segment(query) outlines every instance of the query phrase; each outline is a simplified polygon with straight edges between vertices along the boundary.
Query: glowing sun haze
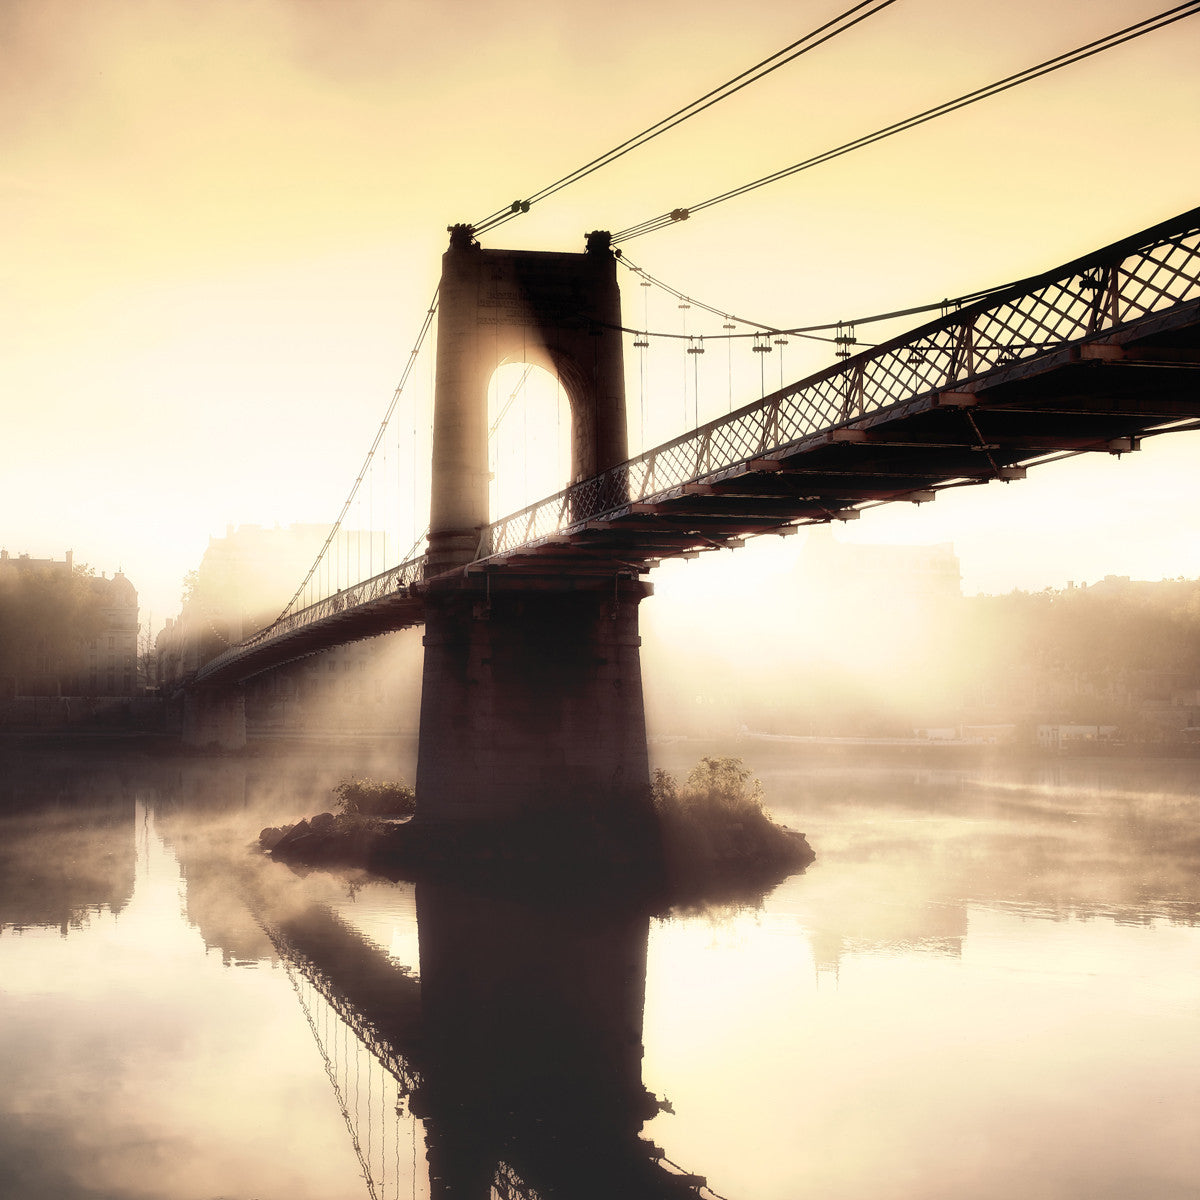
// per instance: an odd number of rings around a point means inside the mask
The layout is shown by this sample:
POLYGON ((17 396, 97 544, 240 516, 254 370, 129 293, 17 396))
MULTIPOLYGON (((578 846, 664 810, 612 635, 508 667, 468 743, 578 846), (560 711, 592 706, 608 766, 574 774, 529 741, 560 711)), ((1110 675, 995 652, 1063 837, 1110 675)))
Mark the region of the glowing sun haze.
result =
MULTIPOLYGON (((67 548, 99 570, 125 569, 157 620, 176 611, 181 578, 227 522, 332 521, 380 420, 436 283, 447 223, 474 220, 568 172, 840 12, 844 3, 784 3, 434 4, 298 0, 8 0, 0 9, 0 213, 7 236, 0 268, 0 404, 4 405, 0 539, 10 552, 60 557, 67 548)), ((1039 81, 724 205, 627 247, 650 273, 720 307, 781 326, 848 317, 952 296, 1047 268, 1197 204, 1200 18, 1192 18, 1039 81)), ((1158 12, 1165 3, 1124 0, 1048 5, 1040 0, 900 0, 878 16, 485 237, 484 245, 575 250, 590 228, 616 229, 711 196, 1158 12)), ((922 507, 877 511, 841 534, 849 540, 956 542, 968 591, 1036 587, 1116 573, 1147 577, 1200 573, 1200 444, 1188 433, 1121 460, 1078 460, 922 507)), ((694 583, 779 569, 797 540, 688 569, 694 583)), ((829 361, 795 353, 796 374, 829 361)), ((641 303, 625 275, 625 306, 641 303)))

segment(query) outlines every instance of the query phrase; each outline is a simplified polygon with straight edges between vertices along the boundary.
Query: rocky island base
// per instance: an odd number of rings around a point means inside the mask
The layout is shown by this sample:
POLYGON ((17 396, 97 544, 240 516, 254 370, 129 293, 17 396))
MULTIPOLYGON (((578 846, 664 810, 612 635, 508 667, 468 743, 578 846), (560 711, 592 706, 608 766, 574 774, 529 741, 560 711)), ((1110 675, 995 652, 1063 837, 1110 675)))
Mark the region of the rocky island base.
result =
POLYGON ((664 770, 655 773, 649 802, 621 808, 608 804, 581 804, 572 810, 460 827, 428 823, 416 816, 415 796, 407 785, 358 780, 344 782, 336 789, 338 813, 324 812, 291 825, 264 829, 258 840, 264 853, 295 868, 356 869, 394 880, 448 879, 485 881, 512 887, 563 886, 578 891, 633 888, 665 906, 722 902, 753 902, 778 883, 812 863, 816 857, 804 835, 775 822, 763 806, 761 785, 736 758, 703 758, 682 785, 664 770))

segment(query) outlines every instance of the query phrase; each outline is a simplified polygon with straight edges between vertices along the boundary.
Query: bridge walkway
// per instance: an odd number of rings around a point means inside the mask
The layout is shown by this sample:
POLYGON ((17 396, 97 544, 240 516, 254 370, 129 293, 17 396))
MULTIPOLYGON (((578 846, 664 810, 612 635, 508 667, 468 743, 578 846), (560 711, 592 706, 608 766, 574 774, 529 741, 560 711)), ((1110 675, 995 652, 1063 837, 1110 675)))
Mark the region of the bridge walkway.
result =
POLYGON ((482 529, 474 562, 443 577, 426 578, 424 558, 416 558, 284 618, 201 667, 194 684, 223 687, 323 648, 422 623, 426 587, 452 585, 458 570, 535 586, 538 577, 643 574, 665 559, 741 545, 747 536, 791 533, 803 525, 854 519, 864 507, 891 502, 927 502, 943 489, 1021 479, 1029 468, 1075 453, 1128 453, 1145 437, 1197 427, 1200 418, 1200 208, 1194 210, 946 315, 785 388, 482 529))

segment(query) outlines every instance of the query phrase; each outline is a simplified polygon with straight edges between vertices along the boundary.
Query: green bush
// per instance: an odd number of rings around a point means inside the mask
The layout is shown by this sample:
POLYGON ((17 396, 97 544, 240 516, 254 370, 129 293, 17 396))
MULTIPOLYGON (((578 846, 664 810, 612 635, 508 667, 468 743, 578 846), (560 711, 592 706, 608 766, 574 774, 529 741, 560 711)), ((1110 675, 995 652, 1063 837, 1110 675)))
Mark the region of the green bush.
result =
POLYGON ((341 781, 334 789, 338 807, 343 814, 361 816, 410 816, 415 813, 416 799, 414 790, 402 781, 391 782, 362 778, 341 781))
POLYGON ((763 796, 762 785, 743 764, 741 758, 704 756, 689 774, 682 789, 671 774, 661 769, 655 771, 652 783, 652 793, 656 809, 663 815, 674 811, 689 812, 698 817, 707 814, 715 818, 756 820, 763 817, 763 796))
POLYGON ((738 757, 705 757, 689 774, 683 786, 668 772, 656 769, 652 782, 652 798, 663 832, 665 850, 671 860, 696 866, 703 863, 753 859, 770 859, 787 851, 794 836, 775 824, 763 807, 762 786, 738 757))

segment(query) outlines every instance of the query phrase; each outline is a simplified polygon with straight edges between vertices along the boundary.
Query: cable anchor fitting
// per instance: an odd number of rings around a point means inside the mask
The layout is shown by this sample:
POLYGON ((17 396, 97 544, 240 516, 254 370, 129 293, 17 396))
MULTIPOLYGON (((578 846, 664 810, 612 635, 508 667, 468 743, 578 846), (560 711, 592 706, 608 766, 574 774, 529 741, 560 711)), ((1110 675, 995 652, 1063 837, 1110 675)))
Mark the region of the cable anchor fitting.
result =
POLYGON ((450 249, 463 249, 478 248, 478 243, 475 238, 475 227, 468 223, 457 223, 446 227, 450 235, 450 249))

